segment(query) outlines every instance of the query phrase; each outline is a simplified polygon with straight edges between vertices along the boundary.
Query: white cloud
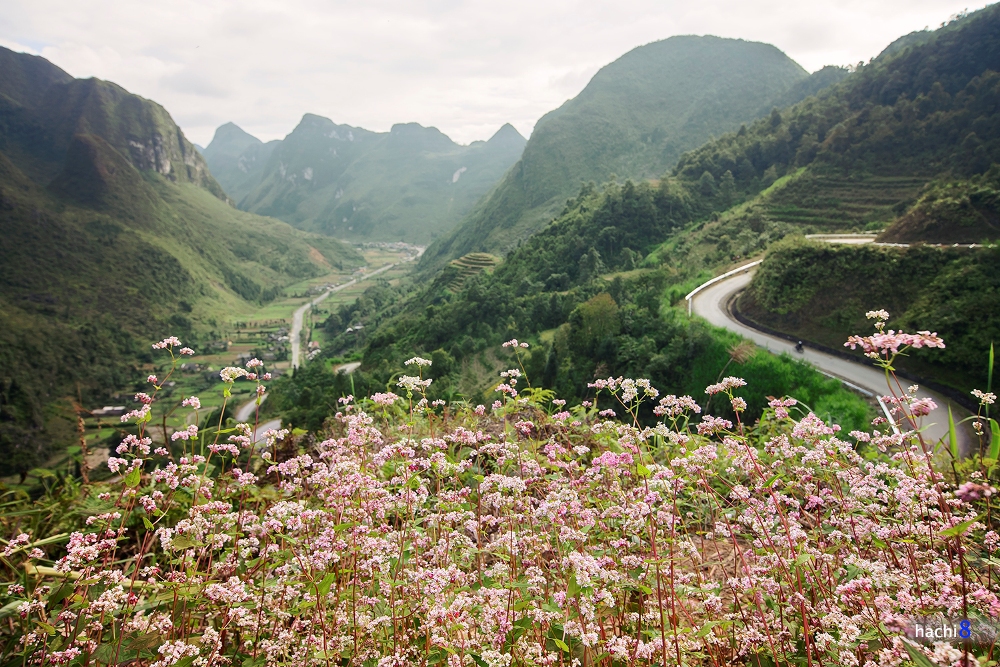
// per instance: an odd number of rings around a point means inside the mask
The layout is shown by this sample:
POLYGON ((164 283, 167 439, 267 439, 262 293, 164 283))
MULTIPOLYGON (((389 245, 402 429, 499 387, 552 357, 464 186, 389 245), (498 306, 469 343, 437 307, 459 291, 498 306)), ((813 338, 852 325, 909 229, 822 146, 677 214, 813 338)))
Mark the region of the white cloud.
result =
POLYGON ((399 121, 433 125, 461 143, 487 138, 506 121, 527 136, 540 116, 577 94, 600 67, 639 45, 678 34, 710 34, 773 43, 809 70, 870 59, 895 38, 926 26, 934 27, 968 5, 958 0, 744 0, 704 0, 698 3, 674 0, 513 0, 503 3, 474 0, 372 0, 362 3, 339 0, 218 0, 145 3, 116 0, 7 0, 0 28, 0 45, 41 54, 77 77, 99 76, 164 105, 193 141, 207 145, 216 126, 231 120, 264 140, 285 136, 306 111, 327 116, 338 122, 384 131, 399 121))

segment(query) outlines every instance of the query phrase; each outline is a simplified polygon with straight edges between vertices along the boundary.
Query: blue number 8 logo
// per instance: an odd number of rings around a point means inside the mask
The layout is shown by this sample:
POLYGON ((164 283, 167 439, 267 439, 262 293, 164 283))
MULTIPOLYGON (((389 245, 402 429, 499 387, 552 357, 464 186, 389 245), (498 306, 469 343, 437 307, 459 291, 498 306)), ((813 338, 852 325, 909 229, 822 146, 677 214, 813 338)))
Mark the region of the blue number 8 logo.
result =
POLYGON ((971 624, 969 620, 963 619, 960 623, 960 629, 958 634, 963 638, 967 639, 971 637, 971 624))

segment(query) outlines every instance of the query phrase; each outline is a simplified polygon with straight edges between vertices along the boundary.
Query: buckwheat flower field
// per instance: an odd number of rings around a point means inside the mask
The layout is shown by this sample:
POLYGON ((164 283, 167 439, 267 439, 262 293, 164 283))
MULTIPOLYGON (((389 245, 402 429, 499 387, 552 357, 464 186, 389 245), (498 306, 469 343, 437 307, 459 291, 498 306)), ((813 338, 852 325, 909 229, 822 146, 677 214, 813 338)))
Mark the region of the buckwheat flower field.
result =
MULTIPOLYGON (((987 411, 995 396, 977 389, 979 453, 960 461, 955 442, 929 442, 920 431, 922 420, 949 418, 896 382, 891 364, 909 346, 943 347, 937 335, 886 331, 883 313, 874 313, 876 333, 850 339, 885 367, 898 435, 884 417, 865 432, 844 433, 789 397, 774 397, 759 422, 744 422, 746 381, 728 376, 700 397, 663 395, 645 379, 609 378, 592 383, 596 400, 570 407, 550 391, 532 388, 517 359, 526 343, 506 343, 511 369, 501 373, 493 406, 427 403, 426 359, 415 357, 392 390, 366 397, 344 397, 322 436, 258 430, 252 422, 175 431, 169 443, 154 443, 146 429, 161 381, 155 377, 130 418, 135 428, 107 463, 117 475, 109 482, 53 481, 41 497, 5 499, 1 627, 4 665, 256 666, 261 665, 506 667, 510 666, 755 665, 994 665, 994 644, 981 641, 924 643, 906 637, 912 619, 938 616, 990 623, 1000 618, 998 537, 991 507, 1000 439, 987 411), (708 404, 725 407, 722 417, 706 413, 708 404)), ((225 383, 266 381, 261 361, 221 371, 225 383)), ((152 346, 180 361, 181 341, 170 337, 152 346)), ((190 396, 183 405, 198 411, 200 400, 190 396)))

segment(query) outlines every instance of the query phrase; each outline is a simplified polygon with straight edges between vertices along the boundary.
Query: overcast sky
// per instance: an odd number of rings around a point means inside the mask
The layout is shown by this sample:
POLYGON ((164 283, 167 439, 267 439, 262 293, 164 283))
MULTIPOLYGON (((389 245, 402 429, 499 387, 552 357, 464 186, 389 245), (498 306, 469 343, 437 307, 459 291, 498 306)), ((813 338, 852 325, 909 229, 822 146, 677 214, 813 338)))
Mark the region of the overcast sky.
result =
POLYGON ((460 143, 487 138, 507 121, 527 137, 540 116, 577 94, 599 68, 639 45, 680 34, 708 34, 773 43, 811 72, 827 64, 844 65, 870 59, 896 37, 926 27, 934 27, 970 5, 965 0, 512 0, 488 2, 453 0, 246 0, 171 0, 164 2, 113 0, 5 0, 0 11, 0 45, 44 56, 76 77, 100 76, 164 105, 192 141, 206 146, 218 125, 231 120, 263 140, 285 137, 307 111, 336 121, 383 132, 399 121, 434 125, 460 143))

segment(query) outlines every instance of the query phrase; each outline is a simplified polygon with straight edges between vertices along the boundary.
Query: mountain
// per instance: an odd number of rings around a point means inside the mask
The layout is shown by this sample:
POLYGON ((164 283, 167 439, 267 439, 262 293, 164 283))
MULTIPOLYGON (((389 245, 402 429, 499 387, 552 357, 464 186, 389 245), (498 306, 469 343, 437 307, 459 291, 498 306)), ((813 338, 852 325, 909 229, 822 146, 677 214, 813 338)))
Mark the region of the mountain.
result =
POLYGON ((777 48, 766 44, 707 36, 678 36, 636 48, 600 70, 580 94, 540 119, 519 161, 453 232, 432 245, 424 255, 424 267, 473 251, 506 252, 557 215, 568 197, 575 195, 582 182, 604 182, 613 177, 639 179, 657 178, 672 167, 683 152, 770 111, 796 85, 809 80, 809 75, 777 48))
POLYGON ((245 213, 230 206, 204 160, 161 106, 99 79, 76 80, 44 59, 0 49, 0 346, 0 476, 28 469, 42 461, 52 445, 72 438, 74 421, 56 407, 61 396, 78 395, 91 404, 132 383, 148 350, 148 339, 174 334, 193 344, 217 334, 229 316, 250 311, 277 295, 285 285, 328 272, 330 267, 361 264, 360 256, 332 238, 303 233, 282 222, 245 213))
POLYGON ((279 139, 264 143, 246 132, 233 123, 226 123, 217 129, 212 141, 202 152, 212 172, 234 203, 241 201, 254 189, 261 179, 270 156, 276 146, 281 143, 279 139))
POLYGON ((220 127, 204 155, 228 194, 245 210, 286 220, 298 228, 353 240, 401 240, 423 244, 451 229, 519 157, 526 141, 511 125, 504 125, 490 140, 461 147, 435 128, 412 123, 394 125, 389 133, 378 133, 337 123, 309 113, 285 139, 264 144, 231 123, 220 127))
POLYGON ((44 183, 51 181, 64 168, 66 155, 76 135, 98 135, 137 169, 155 172, 174 183, 193 183, 223 198, 222 189, 211 175, 204 160, 160 105, 130 93, 113 83, 96 79, 74 79, 58 68, 36 57, 0 49, 5 73, 0 81, 6 87, 0 90, 0 113, 4 119, 0 147, 33 181, 44 183))

